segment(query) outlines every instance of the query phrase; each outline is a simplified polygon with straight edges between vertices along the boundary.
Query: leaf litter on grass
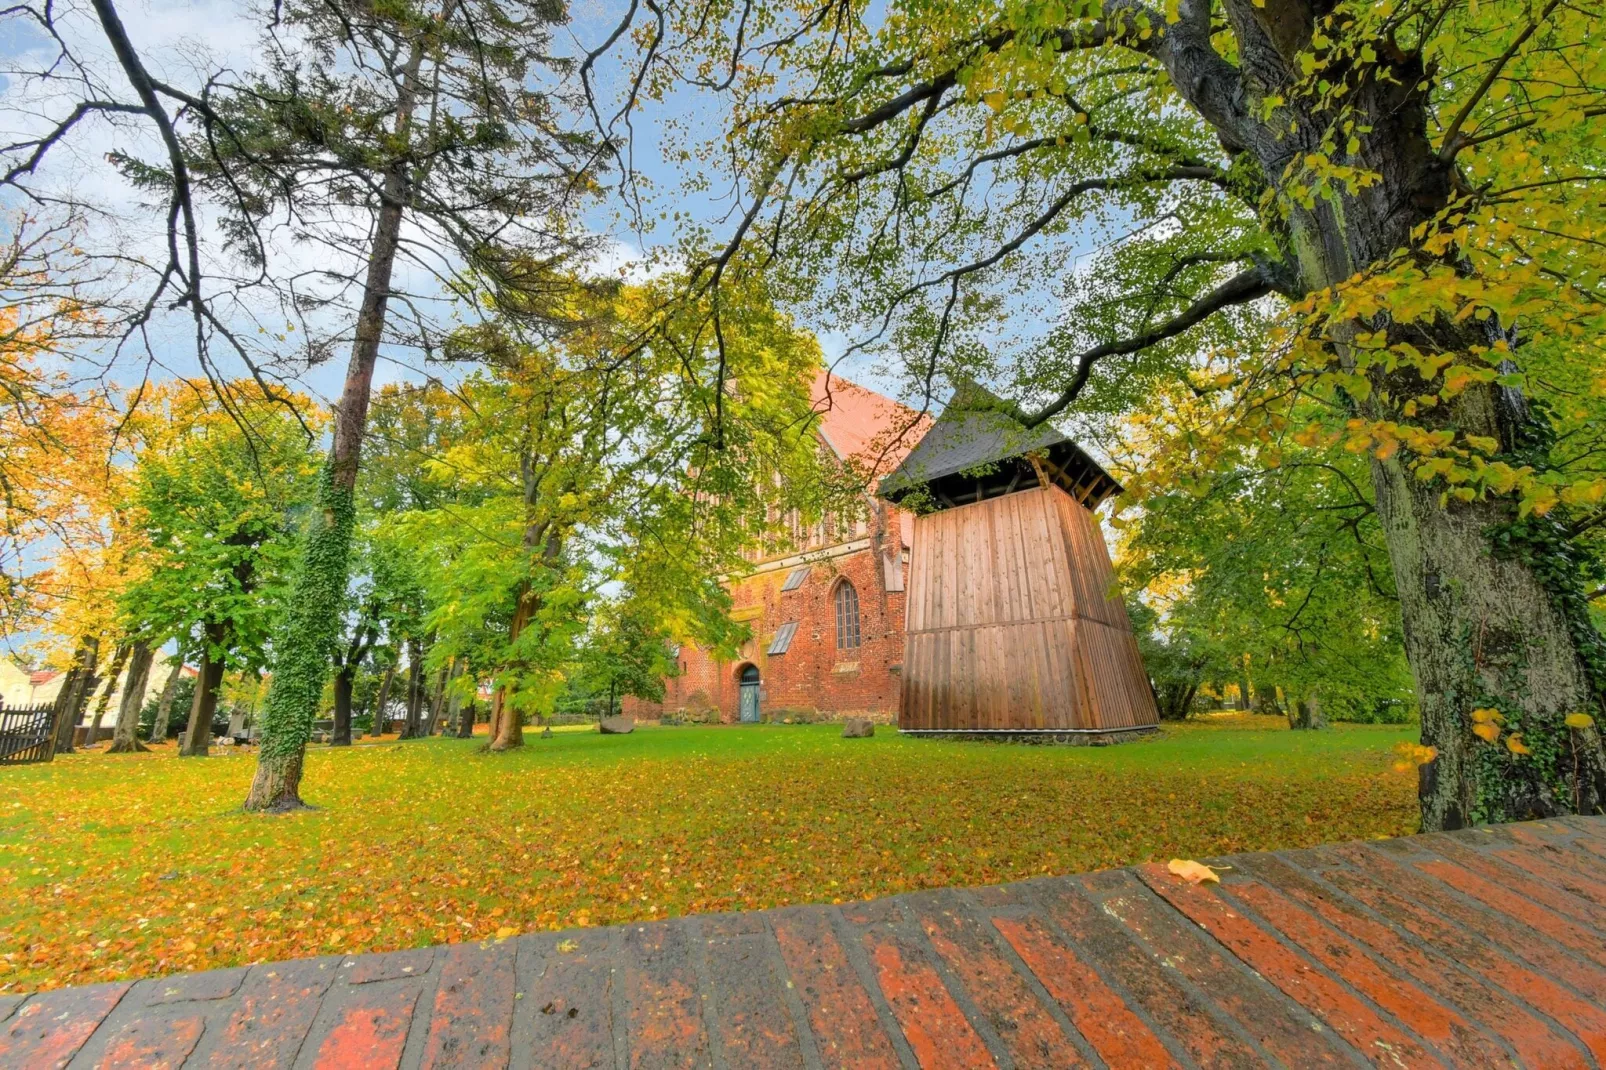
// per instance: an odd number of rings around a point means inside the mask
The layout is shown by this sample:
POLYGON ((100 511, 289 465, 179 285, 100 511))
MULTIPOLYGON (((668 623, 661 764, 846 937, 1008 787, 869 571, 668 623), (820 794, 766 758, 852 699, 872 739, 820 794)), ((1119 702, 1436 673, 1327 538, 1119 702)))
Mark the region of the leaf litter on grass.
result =
POLYGON ((1317 734, 1183 725, 1154 741, 1097 749, 950 743, 885 735, 844 742, 832 726, 646 729, 625 737, 565 733, 506 755, 480 754, 474 741, 436 740, 310 751, 304 795, 320 808, 279 817, 250 816, 238 809, 256 764, 242 753, 205 759, 88 753, 3 772, 0 789, 0 991, 33 990, 322 954, 366 952, 696 913, 863 899, 930 887, 995 883, 1036 875, 1410 833, 1416 825, 1415 778, 1391 770, 1392 748, 1409 729, 1345 728, 1317 734))

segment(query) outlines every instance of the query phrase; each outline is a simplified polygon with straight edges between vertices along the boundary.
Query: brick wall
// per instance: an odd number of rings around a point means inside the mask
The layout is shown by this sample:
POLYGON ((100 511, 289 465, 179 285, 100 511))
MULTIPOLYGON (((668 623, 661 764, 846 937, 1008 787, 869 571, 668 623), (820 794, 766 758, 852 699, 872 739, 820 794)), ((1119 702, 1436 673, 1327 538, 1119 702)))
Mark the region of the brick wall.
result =
POLYGON ((761 709, 765 719, 833 719, 857 714, 888 722, 897 718, 904 644, 904 597, 901 580, 906 578, 903 514, 879 504, 864 537, 802 555, 776 558, 762 564, 754 574, 731 585, 733 619, 749 623, 753 637, 734 660, 722 661, 687 644, 681 651, 682 675, 666 680, 666 699, 661 705, 627 697, 623 712, 639 718, 654 718, 665 712, 703 713, 729 723, 738 719, 740 672, 751 663, 761 674, 761 709), (839 583, 852 583, 859 597, 861 643, 857 649, 838 649, 835 598, 839 583), (778 627, 793 620, 799 625, 785 654, 767 654, 778 627), (801 588, 782 592, 787 577, 805 564, 811 570, 801 588))

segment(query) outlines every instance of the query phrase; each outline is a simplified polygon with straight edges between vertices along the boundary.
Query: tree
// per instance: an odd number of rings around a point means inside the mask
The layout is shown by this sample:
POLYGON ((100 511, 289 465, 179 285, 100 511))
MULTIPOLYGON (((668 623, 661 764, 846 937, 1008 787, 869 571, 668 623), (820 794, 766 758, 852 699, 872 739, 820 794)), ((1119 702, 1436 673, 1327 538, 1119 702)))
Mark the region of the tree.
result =
POLYGON ((71 554, 87 554, 83 569, 92 569, 105 534, 106 469, 94 462, 106 460, 111 446, 109 405, 104 391, 69 374, 64 354, 99 337, 102 329, 72 251, 79 228, 70 224, 47 226, 25 216, 8 218, 9 239, 0 249, 0 288, 7 296, 0 314, 0 635, 17 635, 51 623, 58 600, 73 595, 71 554), (55 552, 39 553, 41 545, 59 543, 55 552))
POLYGON ((1128 611, 1161 720, 1183 721, 1191 715, 1195 698, 1211 663, 1211 656, 1207 644, 1175 620, 1162 622, 1158 611, 1139 598, 1128 602, 1128 611))
POLYGON ((372 517, 359 528, 358 561, 345 636, 335 658, 333 727, 330 742, 336 746, 351 745, 353 704, 358 672, 387 636, 395 640, 415 629, 422 612, 422 586, 414 575, 409 549, 388 538, 383 523, 372 517))
POLYGON ((169 662, 170 670, 161 692, 141 713, 141 721, 150 720, 150 730, 147 737, 151 742, 165 742, 169 735, 169 724, 171 712, 176 703, 186 704, 193 699, 193 693, 186 697, 183 686, 186 681, 184 673, 184 649, 182 645, 169 662))
POLYGON ((301 418, 248 392, 226 411, 202 383, 180 380, 157 390, 129 423, 137 452, 127 502, 130 526, 139 531, 145 545, 142 571, 119 594, 123 618, 132 633, 154 641, 177 635, 182 647, 192 643, 202 661, 181 754, 205 755, 225 669, 260 667, 285 598, 296 555, 296 539, 305 511, 313 500, 318 461, 301 418))
POLYGON ((1315 433, 1362 454, 1394 576, 1422 720, 1421 816, 1427 830, 1606 805, 1606 754, 1592 722, 1606 692, 1606 644, 1590 620, 1576 528, 1606 493, 1598 475, 1583 477, 1553 447, 1563 389, 1600 364, 1602 247, 1588 224, 1606 208, 1597 168, 1606 94, 1598 8, 1549 2, 1184 0, 1153 8, 1138 0, 1018 5, 947 2, 797 11, 763 0, 721 5, 630 9, 605 46, 627 39, 639 48, 614 128, 646 102, 691 85, 727 97, 722 129, 706 144, 702 186, 735 181, 746 193, 726 241, 691 274, 697 301, 750 271, 777 273, 800 299, 860 332, 853 346, 910 356, 910 387, 927 398, 944 371, 990 372, 1013 388, 1012 413, 1031 426, 1070 413, 1112 412, 1219 359, 1216 389, 1234 395, 1214 437, 1277 443, 1299 432, 1290 415, 1311 399, 1327 406, 1315 433), (1023 311, 1059 307, 1041 336, 1022 336, 1023 311), (1487 743, 1481 709, 1501 716, 1505 743, 1487 743))
POLYGON ((616 700, 628 695, 652 702, 663 702, 666 678, 678 674, 677 660, 670 656, 671 641, 664 619, 626 593, 620 598, 600 600, 593 612, 591 622, 569 682, 572 691, 591 698, 606 695, 603 716, 612 716, 616 711, 616 700))
MULTIPOLYGON (((234 87, 199 115, 203 130, 190 147, 203 182, 231 205, 227 224, 235 251, 262 262, 267 256, 264 231, 284 208, 296 241, 324 244, 351 271, 330 270, 340 287, 359 292, 346 379, 340 398, 317 510, 306 537, 289 614, 274 649, 274 684, 262 722, 258 772, 245 804, 253 811, 298 807, 303 751, 330 666, 348 581, 355 493, 374 369, 386 339, 432 347, 425 295, 402 294, 408 329, 397 331, 390 315, 398 257, 406 257, 457 293, 465 271, 484 285, 521 294, 520 308, 539 318, 550 282, 546 262, 578 245, 565 225, 571 197, 586 190, 584 143, 561 133, 561 116, 543 81, 554 67, 548 36, 562 9, 533 0, 461 0, 383 5, 294 1, 276 6, 273 29, 264 39, 263 75, 253 83, 234 87), (406 220, 431 238, 416 254, 402 238, 406 220)), ((295 316, 306 300, 297 295, 286 307, 295 316)))
POLYGON ((128 675, 121 698, 111 746, 107 753, 141 752, 146 749, 137 738, 138 726, 156 650, 144 639, 135 639, 130 646, 128 675))
MULTIPOLYGON (((387 697, 401 650, 423 640, 429 607, 418 550, 393 521, 399 515, 461 501, 472 493, 448 480, 429 478, 425 463, 439 456, 458 431, 463 412, 457 400, 437 381, 421 385, 388 385, 379 392, 370 415, 369 443, 357 492, 358 514, 358 551, 353 579, 345 652, 336 659, 334 741, 340 738, 343 701, 348 710, 363 652, 377 650, 381 641, 389 645, 382 695, 387 697)), ((376 715, 373 734, 378 735, 384 718, 376 715)))
POLYGON ((490 750, 518 747, 526 718, 550 713, 572 668, 598 591, 611 582, 630 590, 639 625, 662 636, 675 626, 713 644, 730 634, 718 574, 746 567, 740 551, 771 530, 792 503, 813 501, 822 491, 806 387, 820 363, 816 343, 777 311, 761 288, 726 296, 722 347, 690 327, 696 316, 655 325, 655 318, 676 315, 665 298, 674 284, 662 287, 577 287, 572 314, 576 326, 556 345, 525 341, 499 326, 462 332, 452 350, 490 367, 467 378, 456 393, 458 416, 423 473, 455 488, 453 496, 395 519, 405 541, 430 562, 420 573, 428 589, 430 656, 434 668, 463 661, 462 691, 484 676, 493 682, 490 750))
POLYGON ((1215 399, 1176 391, 1157 395, 1119 426, 1108 442, 1127 491, 1113 525, 1121 535, 1119 561, 1124 580, 1163 616, 1154 625, 1168 641, 1151 653, 1169 665, 1181 650, 1199 656, 1194 683, 1205 673, 1223 678, 1252 670, 1265 708, 1294 715, 1313 700, 1338 719, 1371 719, 1380 708, 1404 707, 1412 700, 1395 587, 1363 457, 1340 447, 1302 447, 1292 441, 1270 450, 1255 442, 1197 447, 1211 438, 1198 432, 1217 418, 1215 399), (1275 703, 1279 689, 1287 698, 1286 708, 1275 703))
POLYGON ((118 681, 128 661, 131 650, 130 644, 120 642, 116 647, 113 657, 106 672, 100 695, 95 705, 94 716, 87 733, 87 739, 90 744, 98 741, 102 722, 110 704, 110 700, 117 687, 118 681))

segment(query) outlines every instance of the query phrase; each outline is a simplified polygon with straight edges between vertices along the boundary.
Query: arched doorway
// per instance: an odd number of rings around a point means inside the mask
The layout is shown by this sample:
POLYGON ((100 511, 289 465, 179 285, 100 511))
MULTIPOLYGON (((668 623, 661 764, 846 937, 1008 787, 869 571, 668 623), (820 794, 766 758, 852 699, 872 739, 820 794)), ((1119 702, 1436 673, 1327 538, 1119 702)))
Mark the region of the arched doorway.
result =
POLYGON ((744 723, 758 723, 760 719, 760 691, 761 677, 758 669, 755 665, 749 664, 740 669, 739 680, 739 722, 744 723))

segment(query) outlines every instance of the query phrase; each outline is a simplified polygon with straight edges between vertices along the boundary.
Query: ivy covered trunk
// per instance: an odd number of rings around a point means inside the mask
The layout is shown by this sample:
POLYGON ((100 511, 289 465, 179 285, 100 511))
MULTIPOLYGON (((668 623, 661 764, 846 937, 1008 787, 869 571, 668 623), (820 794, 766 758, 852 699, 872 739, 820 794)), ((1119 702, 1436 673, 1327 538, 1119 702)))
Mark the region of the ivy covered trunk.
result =
POLYGON ((137 734, 140 712, 143 704, 156 651, 144 640, 137 640, 131 646, 127 680, 124 687, 109 753, 138 752, 147 749, 138 741, 137 734))
MULTIPOLYGON (((1515 497, 1497 495, 1467 500, 1440 478, 1421 478, 1409 449, 1373 451, 1373 489, 1398 589, 1407 652, 1420 702, 1423 743, 1434 756, 1420 766, 1419 801, 1424 831, 1598 809, 1606 802, 1606 758, 1594 728, 1569 728, 1564 719, 1577 712, 1599 713, 1606 660, 1557 520, 1521 519, 1515 497)), ((1452 163, 1437 151, 1429 134, 1427 88, 1432 77, 1419 55, 1391 44, 1391 77, 1356 84, 1346 99, 1361 114, 1346 162, 1376 177, 1374 182, 1309 198, 1291 185, 1307 181, 1288 161, 1321 151, 1328 118, 1280 98, 1315 30, 1309 8, 1297 0, 1227 0, 1227 11, 1244 46, 1240 97, 1226 100, 1196 86, 1207 115, 1213 107, 1246 141, 1268 181, 1289 183, 1279 190, 1289 210, 1284 230, 1301 293, 1337 286, 1419 243, 1421 233, 1452 200, 1452 163), (1249 119, 1264 109, 1271 122, 1249 119)), ((1515 389, 1490 382, 1448 391, 1442 371, 1362 365, 1355 341, 1362 332, 1448 359, 1448 365, 1486 366, 1491 345, 1516 342, 1516 331, 1490 321, 1396 320, 1387 311, 1328 327, 1338 366, 1365 372, 1370 389, 1347 391, 1356 417, 1497 441, 1497 455, 1519 464, 1545 464, 1546 427, 1515 389), (1443 393, 1447 400, 1412 412, 1405 400, 1443 393)), ((1421 252, 1421 267, 1458 267, 1452 251, 1433 258, 1421 252)))
POLYGON ((1397 460, 1374 462, 1374 486, 1399 590, 1407 651, 1416 681, 1424 745, 1434 748, 1437 756, 1420 767, 1419 793, 1424 830, 1451 829, 1479 822, 1513 820, 1572 812, 1596 812, 1606 800, 1606 767, 1597 730, 1569 728, 1565 718, 1577 712, 1599 713, 1599 681, 1592 680, 1586 656, 1600 657, 1600 637, 1594 632, 1576 575, 1569 574, 1564 551, 1542 538, 1554 521, 1518 519, 1514 501, 1499 498, 1476 502, 1441 502, 1442 489, 1415 478, 1397 460))
MULTIPOLYGON (((302 561, 294 581, 287 616, 275 642, 273 682, 261 722, 258 768, 244 806, 247 810, 276 812, 304 807, 299 792, 305 750, 340 633, 355 520, 355 490, 375 368, 383 334, 408 185, 408 162, 403 156, 386 169, 345 383, 337 405, 330 453, 321 480, 317 513, 305 537, 302 561)), ((424 46, 416 40, 407 59, 396 116, 397 136, 405 139, 416 102, 424 46)))

